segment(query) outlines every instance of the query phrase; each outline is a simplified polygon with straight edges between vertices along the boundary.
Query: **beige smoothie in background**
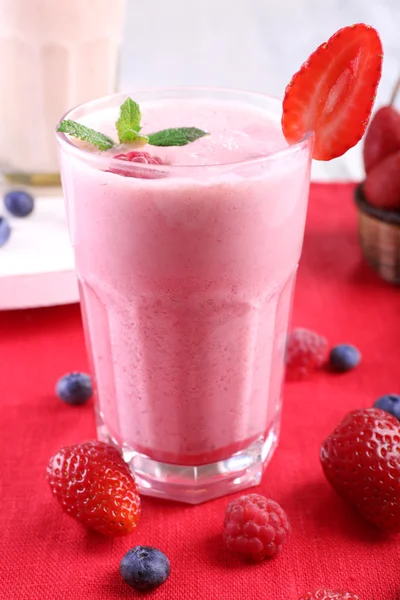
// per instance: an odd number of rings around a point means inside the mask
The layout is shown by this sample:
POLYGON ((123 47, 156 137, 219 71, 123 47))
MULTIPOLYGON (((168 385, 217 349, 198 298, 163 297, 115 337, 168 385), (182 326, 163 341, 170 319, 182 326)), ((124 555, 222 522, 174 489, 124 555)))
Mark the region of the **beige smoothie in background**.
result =
POLYGON ((126 0, 0 0, 0 121, 1 125, 0 146, 0 173, 22 182, 43 184, 55 180, 58 169, 54 128, 60 116, 73 106, 115 91, 116 87, 119 47, 121 40, 126 0))

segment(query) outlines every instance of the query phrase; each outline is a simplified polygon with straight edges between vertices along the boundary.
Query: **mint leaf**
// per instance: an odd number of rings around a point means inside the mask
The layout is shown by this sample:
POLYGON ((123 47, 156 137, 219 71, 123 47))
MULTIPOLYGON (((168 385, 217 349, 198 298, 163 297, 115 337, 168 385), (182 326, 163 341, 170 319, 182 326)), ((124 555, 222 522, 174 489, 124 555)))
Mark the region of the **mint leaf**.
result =
POLYGON ((66 133, 81 140, 89 142, 100 150, 103 151, 107 150, 115 146, 115 142, 107 136, 72 120, 64 120, 61 121, 57 130, 59 132, 66 133))
POLYGON ((120 115, 116 123, 116 126, 120 143, 124 143, 138 140, 146 142, 148 141, 147 137, 140 135, 141 125, 141 113, 139 105, 130 98, 128 97, 120 108, 120 115))
POLYGON ((183 146, 209 134, 206 132, 194 127, 185 127, 181 128, 173 128, 167 129, 148 135, 148 144, 155 146, 183 146))

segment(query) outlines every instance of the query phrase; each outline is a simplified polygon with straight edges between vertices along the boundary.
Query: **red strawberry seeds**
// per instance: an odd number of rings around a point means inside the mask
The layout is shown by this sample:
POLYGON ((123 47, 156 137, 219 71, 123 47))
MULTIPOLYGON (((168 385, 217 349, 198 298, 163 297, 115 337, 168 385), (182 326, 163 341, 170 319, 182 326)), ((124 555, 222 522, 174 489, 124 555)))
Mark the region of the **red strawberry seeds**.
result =
POLYGON ((240 497, 230 502, 226 510, 223 539, 228 550, 238 553, 247 558, 254 561, 261 561, 267 558, 272 558, 281 552, 284 544, 291 531, 289 520, 283 509, 274 501, 257 494, 248 494, 240 497))
POLYGON ((121 536, 132 532, 135 528, 140 516, 140 501, 135 481, 121 455, 115 447, 98 441, 94 441, 63 448, 50 459, 47 471, 48 481, 53 495, 61 505, 63 510, 90 528, 100 533, 111 536, 121 536))
POLYGON ((400 423, 396 418, 382 410, 371 408, 350 412, 322 444, 320 458, 325 475, 335 490, 344 498, 354 505, 365 519, 382 529, 392 532, 400 532, 400 423))
POLYGON ((315 332, 302 328, 296 328, 290 334, 288 340, 286 355, 286 379, 293 381, 303 379, 309 376, 324 364, 327 358, 328 348, 328 344, 326 339, 315 332))
POLYGON ((359 597, 355 594, 351 592, 336 591, 320 589, 314 592, 307 592, 302 595, 298 600, 359 600, 359 597))
POLYGON ((286 89, 283 104, 282 129, 288 144, 300 141, 307 132, 313 131, 315 135, 313 158, 320 160, 330 160, 343 154, 360 140, 368 124, 381 74, 382 68, 383 51, 381 41, 376 30, 366 24, 357 24, 338 30, 328 41, 317 48, 294 76, 286 89))

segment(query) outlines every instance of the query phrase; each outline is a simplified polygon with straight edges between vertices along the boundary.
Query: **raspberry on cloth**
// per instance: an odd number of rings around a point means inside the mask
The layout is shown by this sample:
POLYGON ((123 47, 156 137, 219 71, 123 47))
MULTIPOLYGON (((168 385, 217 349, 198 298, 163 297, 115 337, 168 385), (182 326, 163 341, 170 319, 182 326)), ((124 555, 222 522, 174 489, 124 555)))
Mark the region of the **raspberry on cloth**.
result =
POLYGON ((227 507, 226 511, 223 538, 228 550, 235 552, 251 560, 258 561, 277 556, 282 550, 291 530, 290 523, 287 515, 277 502, 266 498, 258 494, 248 494, 231 501, 227 507))
POLYGON ((327 339, 314 332, 304 328, 296 328, 289 334, 286 353, 286 380, 299 380, 311 376, 314 371, 323 366, 327 358, 328 344, 327 339))

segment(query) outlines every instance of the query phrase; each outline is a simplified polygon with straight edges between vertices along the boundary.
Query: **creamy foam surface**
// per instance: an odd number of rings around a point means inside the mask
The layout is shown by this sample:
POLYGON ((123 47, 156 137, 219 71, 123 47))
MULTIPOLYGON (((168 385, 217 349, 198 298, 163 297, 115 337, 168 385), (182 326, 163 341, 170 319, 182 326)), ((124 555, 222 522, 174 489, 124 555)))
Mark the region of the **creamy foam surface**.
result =
MULTIPOLYGON (((145 150, 162 158, 165 163, 183 165, 207 165, 232 163, 257 158, 271 154, 288 146, 282 133, 280 123, 276 116, 265 110, 242 103, 211 100, 187 99, 174 99, 141 103, 142 119, 142 133, 149 134, 166 128, 195 127, 206 131, 210 134, 182 147, 157 147, 146 145, 145 150)), ((80 120, 80 122, 117 140, 115 122, 118 117, 118 109, 113 108, 96 112, 80 120)), ((121 150, 129 150, 126 144, 121 150)), ((115 154, 117 150, 113 149, 110 153, 115 154)))

